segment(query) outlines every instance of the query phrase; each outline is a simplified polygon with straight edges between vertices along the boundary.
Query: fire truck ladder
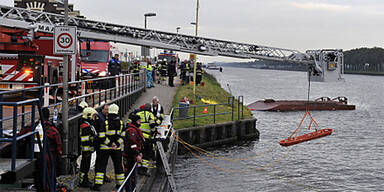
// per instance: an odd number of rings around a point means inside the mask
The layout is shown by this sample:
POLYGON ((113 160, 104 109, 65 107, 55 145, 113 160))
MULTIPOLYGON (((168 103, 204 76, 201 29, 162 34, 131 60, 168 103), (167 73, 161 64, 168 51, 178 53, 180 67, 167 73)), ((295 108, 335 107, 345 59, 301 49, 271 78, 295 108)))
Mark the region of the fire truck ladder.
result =
MULTIPOLYGON (((306 53, 302 53, 296 50, 280 48, 221 40, 173 33, 127 26, 97 21, 74 17, 69 17, 68 25, 77 27, 78 31, 78 37, 81 39, 90 39, 111 41, 120 43, 151 47, 203 55, 212 56, 222 56, 249 59, 257 59, 299 63, 311 66, 317 74, 316 75, 324 73, 324 62, 315 60, 323 53, 322 50, 316 51, 310 51, 306 53)), ((34 11, 26 9, 11 7, 0 5, 0 25, 11 27, 30 29, 34 29, 35 31, 53 33, 53 27, 64 25, 64 15, 34 11)), ((337 56, 339 65, 334 66, 342 68, 342 50, 328 50, 327 54, 331 51, 337 56)), ((340 74, 342 70, 336 71, 340 74)))

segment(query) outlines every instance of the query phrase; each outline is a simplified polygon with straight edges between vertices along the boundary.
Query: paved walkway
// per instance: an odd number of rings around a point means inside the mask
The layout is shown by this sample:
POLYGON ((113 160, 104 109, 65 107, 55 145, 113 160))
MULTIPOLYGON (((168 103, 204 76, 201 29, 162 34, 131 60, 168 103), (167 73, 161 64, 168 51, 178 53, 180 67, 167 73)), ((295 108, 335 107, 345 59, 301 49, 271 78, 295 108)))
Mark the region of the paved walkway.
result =
POLYGON ((168 81, 164 81, 160 84, 154 83, 155 87, 147 89, 146 90, 134 104, 132 109, 136 109, 140 106, 146 103, 151 103, 154 96, 156 96, 159 98, 160 102, 164 109, 164 114, 169 114, 169 113, 171 109, 171 104, 177 88, 180 84, 180 82, 179 78, 175 78, 174 83, 175 87, 172 87, 168 86, 168 81))

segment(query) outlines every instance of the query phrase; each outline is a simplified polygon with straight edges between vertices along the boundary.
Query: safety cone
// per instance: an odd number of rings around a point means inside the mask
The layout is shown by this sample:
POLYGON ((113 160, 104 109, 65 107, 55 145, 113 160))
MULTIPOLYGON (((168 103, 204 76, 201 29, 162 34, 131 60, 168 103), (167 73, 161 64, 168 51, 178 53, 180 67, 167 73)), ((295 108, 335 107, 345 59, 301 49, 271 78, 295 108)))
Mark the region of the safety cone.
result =
POLYGON ((204 109, 203 114, 207 114, 208 113, 208 109, 207 105, 204 109))

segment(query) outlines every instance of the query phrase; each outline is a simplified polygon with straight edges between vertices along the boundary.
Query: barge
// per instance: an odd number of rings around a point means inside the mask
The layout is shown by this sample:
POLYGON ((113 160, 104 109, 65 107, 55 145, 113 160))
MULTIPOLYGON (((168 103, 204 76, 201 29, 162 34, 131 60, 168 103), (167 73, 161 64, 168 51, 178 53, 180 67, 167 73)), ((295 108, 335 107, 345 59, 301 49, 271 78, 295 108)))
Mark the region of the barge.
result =
POLYGON ((246 106, 252 111, 256 110, 259 111, 304 111, 308 109, 312 111, 317 110, 355 110, 355 105, 349 105, 347 97, 337 97, 332 99, 328 97, 322 97, 311 101, 303 100, 278 100, 268 99, 257 101, 246 106))

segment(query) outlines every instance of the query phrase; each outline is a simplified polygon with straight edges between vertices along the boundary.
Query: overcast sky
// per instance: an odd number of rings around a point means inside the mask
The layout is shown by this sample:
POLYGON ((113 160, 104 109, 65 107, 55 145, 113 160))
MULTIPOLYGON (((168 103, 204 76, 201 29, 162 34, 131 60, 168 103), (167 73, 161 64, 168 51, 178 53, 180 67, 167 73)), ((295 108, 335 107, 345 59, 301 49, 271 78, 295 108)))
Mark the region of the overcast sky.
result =
MULTIPOLYGON (((199 36, 249 43, 300 50, 328 48, 340 48, 346 50, 361 47, 372 47, 377 46, 382 47, 384 42, 384 0, 200 0, 199 25, 199 36)), ((180 33, 194 35, 194 27, 189 23, 195 21, 196 0, 68 0, 75 5, 75 9, 79 11, 89 19, 99 20, 139 27, 144 27, 144 13, 155 12, 157 16, 148 19, 148 27, 157 30, 176 32, 176 27, 181 27, 180 33)), ((207 61, 231 61, 231 58, 201 58, 207 61)), ((0 0, 1 4, 13 6, 13 0, 0 0)))

